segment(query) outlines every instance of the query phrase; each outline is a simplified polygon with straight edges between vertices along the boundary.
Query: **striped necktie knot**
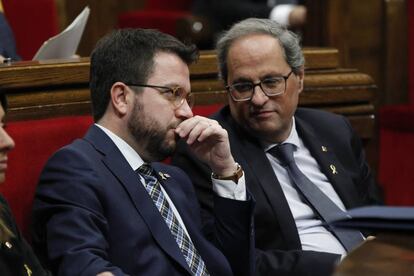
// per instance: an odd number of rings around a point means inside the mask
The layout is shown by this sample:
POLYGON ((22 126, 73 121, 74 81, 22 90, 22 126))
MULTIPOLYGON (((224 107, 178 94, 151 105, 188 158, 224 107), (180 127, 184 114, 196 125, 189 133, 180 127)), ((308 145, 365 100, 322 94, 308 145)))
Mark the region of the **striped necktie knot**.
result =
POLYGON ((156 175, 153 168, 149 165, 149 164, 145 163, 144 164, 140 166, 137 170, 140 174, 142 174, 146 176, 150 176, 155 177, 156 175))
POLYGON ((274 156, 281 162, 283 166, 289 166, 290 163, 295 162, 294 159, 293 153, 295 149, 295 145, 290 143, 286 143, 275 146, 267 151, 274 156))

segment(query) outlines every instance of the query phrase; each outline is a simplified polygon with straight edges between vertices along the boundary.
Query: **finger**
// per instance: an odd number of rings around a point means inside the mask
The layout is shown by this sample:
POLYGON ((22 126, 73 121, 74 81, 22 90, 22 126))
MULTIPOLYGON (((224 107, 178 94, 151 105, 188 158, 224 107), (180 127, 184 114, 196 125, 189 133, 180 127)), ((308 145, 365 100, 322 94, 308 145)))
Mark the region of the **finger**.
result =
POLYGON ((188 133, 196 126, 200 119, 198 117, 200 116, 195 116, 186 120, 185 120, 179 124, 176 128, 176 133, 182 138, 188 135, 188 133))
POLYGON ((205 129, 198 135, 197 140, 199 142, 204 142, 204 141, 213 137, 218 140, 216 141, 218 142, 223 140, 225 139, 223 139, 226 134, 226 131, 219 125, 210 125, 209 127, 205 129))
POLYGON ((187 144, 191 144, 195 141, 200 141, 198 142, 204 141, 204 139, 210 136, 217 134, 222 129, 221 126, 213 121, 212 122, 203 120, 203 121, 198 123, 190 132, 188 135, 187 144))
POLYGON ((189 135, 190 132, 198 125, 203 125, 206 127, 210 125, 214 125, 218 124, 218 122, 201 116, 195 116, 182 122, 178 125, 176 129, 176 133, 182 138, 189 135))
POLYGON ((194 126, 190 131, 187 136, 187 144, 191 144, 195 141, 199 139, 198 138, 202 132, 209 128, 209 125, 205 122, 201 122, 194 126))

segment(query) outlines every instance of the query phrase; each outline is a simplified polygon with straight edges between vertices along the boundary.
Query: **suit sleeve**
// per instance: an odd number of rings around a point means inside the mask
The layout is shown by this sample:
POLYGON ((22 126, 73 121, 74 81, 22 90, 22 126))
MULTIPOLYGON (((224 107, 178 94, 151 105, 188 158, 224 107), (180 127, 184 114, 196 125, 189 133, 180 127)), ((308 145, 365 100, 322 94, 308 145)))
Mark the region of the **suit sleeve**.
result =
MULTIPOLYGON (((207 210, 202 207, 200 211, 201 215, 201 226, 204 236, 216 246, 225 256, 229 262, 234 275, 253 275, 255 263, 254 258, 254 237, 253 212, 255 203, 251 195, 247 192, 247 200, 243 201, 221 197, 212 192, 211 173, 207 177, 208 187, 204 193, 212 200, 208 202, 211 209, 207 210)), ((204 177, 194 176, 193 171, 187 171, 185 168, 186 177, 190 176, 191 181, 194 184, 204 180, 204 177)), ((199 206, 198 202, 195 199, 195 205, 199 206)))
MULTIPOLYGON (((254 203, 250 195, 247 201, 231 200, 214 195, 214 202, 213 213, 215 221, 214 222, 214 235, 210 235, 210 240, 214 242, 227 258, 231 266, 234 275, 253 275, 255 265, 254 254, 254 237, 253 214, 253 209, 254 203)), ((204 233, 208 236, 209 229, 208 225, 204 225, 204 233)))
POLYGON ((95 275, 104 271, 109 271, 116 275, 125 275, 120 268, 114 266, 108 260, 109 245, 106 237, 109 230, 100 198, 100 183, 104 183, 91 168, 84 153, 67 149, 63 149, 55 154, 49 161, 41 175, 40 181, 36 193, 33 208, 33 243, 41 261, 49 266, 54 275, 95 275))
POLYGON ((365 153, 360 139, 353 129, 349 121, 344 117, 343 118, 351 134, 351 147, 356 160, 359 167, 359 176, 356 185, 357 190, 360 197, 363 205, 383 205, 383 196, 379 186, 376 181, 368 164, 366 160, 365 153))
MULTIPOLYGON (((318 276, 331 274, 337 262, 339 262, 340 256, 335 254, 311 251, 293 250, 266 250, 255 248, 255 275, 269 275, 269 273, 277 275, 311 275, 318 276)), ((215 205, 214 198, 210 181, 211 170, 207 166, 196 159, 188 150, 184 143, 180 143, 172 160, 173 164, 183 169, 190 177, 195 187, 197 196, 201 205, 202 219, 204 224, 208 224, 214 217, 218 211, 217 208, 224 208, 215 205)))

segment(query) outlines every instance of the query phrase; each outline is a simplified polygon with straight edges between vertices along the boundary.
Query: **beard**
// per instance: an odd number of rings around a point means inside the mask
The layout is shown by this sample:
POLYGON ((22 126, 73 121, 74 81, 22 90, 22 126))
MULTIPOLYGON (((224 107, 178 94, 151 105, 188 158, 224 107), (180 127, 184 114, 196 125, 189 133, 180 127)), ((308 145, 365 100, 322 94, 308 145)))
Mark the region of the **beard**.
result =
POLYGON ((128 129, 137 144, 140 145, 141 150, 140 154, 144 161, 152 162, 153 161, 161 161, 174 153, 176 146, 175 136, 173 141, 168 141, 167 135, 168 130, 175 128, 178 123, 175 125, 171 125, 164 127, 157 121, 153 118, 149 116, 142 110, 142 106, 136 103, 133 110, 130 118, 128 122, 128 129))

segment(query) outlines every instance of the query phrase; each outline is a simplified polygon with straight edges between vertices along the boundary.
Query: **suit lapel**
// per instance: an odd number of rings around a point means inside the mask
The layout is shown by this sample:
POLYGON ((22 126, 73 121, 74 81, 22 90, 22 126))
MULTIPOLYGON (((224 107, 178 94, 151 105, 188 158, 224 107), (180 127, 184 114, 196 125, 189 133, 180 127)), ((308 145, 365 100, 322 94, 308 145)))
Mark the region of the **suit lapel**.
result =
POLYGON ((162 249, 188 271, 191 273, 183 255, 169 229, 144 187, 140 182, 139 178, 122 155, 116 146, 104 132, 94 125, 88 132, 84 138, 94 145, 96 149, 104 155, 102 160, 106 167, 115 175, 130 197, 138 212, 146 223, 154 238, 162 249))
POLYGON ((317 161, 320 167, 321 171, 325 174, 347 208, 356 205, 355 200, 359 198, 355 187, 351 184, 354 183, 337 157, 332 146, 322 137, 318 137, 311 126, 296 116, 297 130, 299 135, 303 140, 306 146, 317 161))
POLYGON ((240 163, 246 174, 246 183, 258 183, 265 197, 267 197, 268 201, 280 224, 283 225, 280 229, 287 244, 296 245, 300 245, 299 235, 292 235, 292 233, 297 233, 296 225, 283 191, 270 163, 266 156, 264 151, 260 144, 258 144, 254 138, 249 137, 247 133, 240 129, 232 127, 238 125, 234 122, 230 122, 226 128, 229 130, 230 143, 232 148, 232 152, 235 157, 236 161, 240 163))

